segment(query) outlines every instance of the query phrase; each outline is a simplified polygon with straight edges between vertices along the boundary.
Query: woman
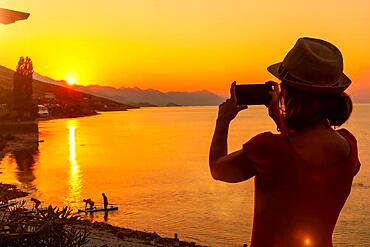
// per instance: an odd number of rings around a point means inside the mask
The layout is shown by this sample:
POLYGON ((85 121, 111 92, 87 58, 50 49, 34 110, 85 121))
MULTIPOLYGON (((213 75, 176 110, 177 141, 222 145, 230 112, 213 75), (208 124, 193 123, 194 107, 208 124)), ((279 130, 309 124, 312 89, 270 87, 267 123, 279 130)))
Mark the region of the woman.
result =
POLYGON ((231 85, 231 97, 220 105, 215 131, 211 145, 209 162, 211 173, 214 179, 232 183, 240 182, 255 177, 255 196, 254 219, 251 246, 332 246, 332 234, 340 212, 350 192, 353 178, 359 170, 360 165, 355 137, 346 129, 335 130, 348 119, 352 110, 352 101, 344 91, 351 83, 350 79, 343 74, 343 64, 341 52, 333 45, 323 40, 309 38, 300 38, 281 63, 274 64, 267 69, 282 81, 280 90, 271 91, 272 101, 269 107, 269 114, 275 122, 280 133, 276 135, 270 132, 260 133, 244 144, 241 150, 228 154, 227 149, 228 126, 240 111, 248 107, 236 105, 235 82, 231 85))

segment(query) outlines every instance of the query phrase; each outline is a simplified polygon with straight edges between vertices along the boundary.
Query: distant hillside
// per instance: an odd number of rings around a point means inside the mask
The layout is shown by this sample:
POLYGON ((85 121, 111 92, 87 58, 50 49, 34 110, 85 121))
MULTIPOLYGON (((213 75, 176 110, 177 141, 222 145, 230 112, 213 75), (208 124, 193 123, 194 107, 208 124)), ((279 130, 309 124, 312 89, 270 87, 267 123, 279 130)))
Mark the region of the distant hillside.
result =
MULTIPOLYGON (((82 92, 94 95, 111 99, 118 102, 139 106, 173 106, 177 105, 184 106, 194 106, 217 105, 223 101, 223 98, 215 94, 205 90, 189 92, 163 92, 152 89, 141 89, 136 87, 132 88, 117 88, 106 86, 90 85, 88 86, 74 86, 73 89, 82 92)), ((65 81, 56 81, 44 76, 37 75, 37 78, 42 81, 58 85, 65 85, 65 81)))
POLYGON ((118 88, 98 86, 78 86, 74 87, 76 90, 87 93, 104 97, 106 97, 119 102, 131 104, 136 104, 141 102, 145 102, 151 104, 159 106, 167 106, 168 104, 172 104, 184 106, 194 106, 217 105, 222 102, 223 98, 208 91, 204 90, 200 91, 186 92, 162 92, 157 90, 151 89, 141 89, 136 87, 132 88, 118 88))
MULTIPOLYGON (((78 108, 83 108, 87 109, 87 112, 96 111, 124 110, 126 110, 134 107, 124 104, 108 99, 76 91, 70 88, 54 85, 37 80, 33 79, 33 98, 38 101, 42 102, 45 97, 45 94, 51 94, 55 96, 55 101, 59 104, 71 107, 78 108)), ((13 83, 13 79, 14 71, 0 65, 0 103, 7 103, 9 100, 12 93, 13 83)))

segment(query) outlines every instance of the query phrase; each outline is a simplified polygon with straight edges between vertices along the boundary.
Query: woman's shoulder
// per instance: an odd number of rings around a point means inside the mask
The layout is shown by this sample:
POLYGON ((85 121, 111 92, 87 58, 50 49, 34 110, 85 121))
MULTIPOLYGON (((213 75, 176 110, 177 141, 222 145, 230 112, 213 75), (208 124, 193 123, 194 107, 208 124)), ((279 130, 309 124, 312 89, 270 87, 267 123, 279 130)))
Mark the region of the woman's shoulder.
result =
POLYGON ((337 130, 337 134, 338 133, 342 136, 349 142, 350 146, 350 153, 348 156, 349 160, 351 161, 352 165, 351 167, 353 171, 353 175, 356 175, 359 171, 361 166, 361 162, 359 160, 358 152, 357 141, 354 135, 348 130, 344 128, 340 128, 342 129, 337 130))
POLYGON ((257 170, 259 174, 265 173, 271 170, 276 164, 280 164, 285 161, 289 156, 289 148, 286 144, 286 138, 283 134, 268 132, 263 132, 253 137, 244 144, 242 150, 247 155, 248 159, 254 163, 257 170))
POLYGON ((263 150, 273 146, 280 145, 285 139, 283 135, 279 133, 266 132, 262 132, 262 133, 256 135, 249 140, 243 145, 243 149, 248 148, 257 148, 263 150))
POLYGON ((267 141, 269 142, 274 141, 278 141, 284 139, 284 136, 280 133, 273 133, 269 131, 267 132, 263 132, 256 135, 249 140, 260 141, 267 141))
POLYGON ((353 143, 357 143, 357 139, 355 137, 350 131, 345 128, 342 128, 335 131, 338 133, 342 136, 346 138, 351 144, 353 143))

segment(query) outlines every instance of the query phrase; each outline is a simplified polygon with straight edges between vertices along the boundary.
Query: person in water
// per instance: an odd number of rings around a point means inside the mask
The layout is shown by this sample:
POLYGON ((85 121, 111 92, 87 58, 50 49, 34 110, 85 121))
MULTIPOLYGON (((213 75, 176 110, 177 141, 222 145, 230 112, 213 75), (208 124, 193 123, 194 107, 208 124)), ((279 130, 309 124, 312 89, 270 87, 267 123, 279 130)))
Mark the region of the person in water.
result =
POLYGON ((31 198, 31 201, 35 202, 34 203, 34 207, 37 211, 39 206, 40 206, 41 202, 41 201, 35 198, 31 198))
POLYGON ((8 197, 9 196, 5 194, 3 197, 0 197, 0 202, 2 202, 2 204, 7 204, 9 202, 8 197))
POLYGON ((245 143, 240 150, 228 154, 227 143, 229 124, 237 116, 238 112, 248 107, 236 105, 235 82, 231 85, 231 97, 220 105, 214 134, 210 149, 209 163, 211 174, 214 179, 232 183, 242 182, 254 177, 255 185, 254 215, 251 245, 255 247, 264 246, 278 247, 303 246, 332 246, 332 235, 339 215, 350 193, 353 179, 360 169, 356 139, 347 129, 336 129, 347 121, 352 111, 352 103, 350 98, 344 91, 351 84, 351 80, 343 73, 343 60, 339 49, 332 44, 323 40, 311 38, 300 38, 286 56, 282 62, 269 66, 268 71, 281 80, 280 89, 278 84, 273 82, 275 89, 272 93, 272 100, 268 107, 269 114, 276 124, 279 133, 264 132, 255 136, 245 143))
POLYGON ((85 211, 87 209, 87 205, 88 205, 91 207, 88 209, 93 210, 94 208, 94 203, 95 205, 94 201, 93 201, 89 198, 87 199, 83 199, 83 202, 85 202, 85 211))
POLYGON ((108 205, 108 199, 106 195, 104 194, 106 193, 102 193, 103 199, 104 209, 106 212, 108 205))

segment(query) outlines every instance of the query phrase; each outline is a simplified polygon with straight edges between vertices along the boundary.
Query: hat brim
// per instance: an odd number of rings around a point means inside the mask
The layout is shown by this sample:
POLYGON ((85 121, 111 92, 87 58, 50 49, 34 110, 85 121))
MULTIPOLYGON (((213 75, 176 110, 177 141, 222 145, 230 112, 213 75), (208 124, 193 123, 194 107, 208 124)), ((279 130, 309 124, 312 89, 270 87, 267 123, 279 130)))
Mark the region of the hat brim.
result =
POLYGON ((351 83, 351 81, 343 72, 341 75, 336 86, 321 86, 304 83, 297 81, 282 78, 282 77, 278 71, 278 70, 280 66, 281 62, 269 66, 267 69, 270 73, 279 79, 285 82, 289 85, 299 90, 308 92, 312 93, 323 94, 338 94, 342 92, 347 88, 348 88, 351 83))

